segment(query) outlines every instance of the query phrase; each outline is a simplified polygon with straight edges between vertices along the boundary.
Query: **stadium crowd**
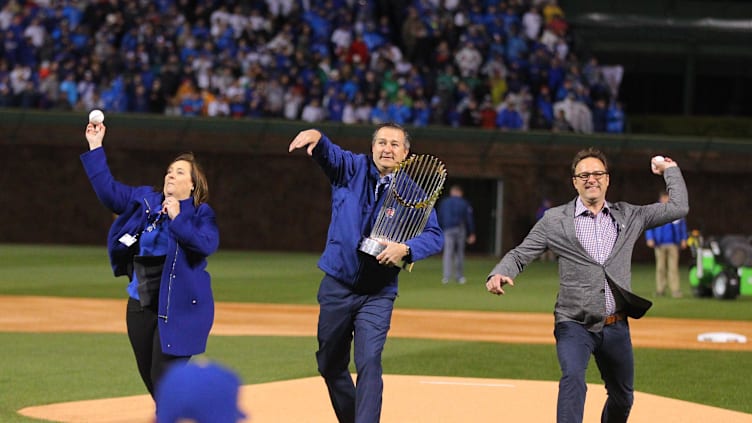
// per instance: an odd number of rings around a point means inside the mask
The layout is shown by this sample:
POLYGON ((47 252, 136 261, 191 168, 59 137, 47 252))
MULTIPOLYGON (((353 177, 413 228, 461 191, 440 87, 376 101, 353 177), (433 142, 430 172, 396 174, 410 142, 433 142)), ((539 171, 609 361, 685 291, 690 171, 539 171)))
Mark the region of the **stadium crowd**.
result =
POLYGON ((95 108, 117 113, 127 112, 239 118, 279 118, 311 122, 378 123, 387 121, 416 126, 435 125, 470 126, 508 130, 537 130, 623 133, 626 119, 618 99, 619 72, 600 65, 595 57, 580 59, 573 52, 566 15, 555 0, 268 0, 264 1, 170 0, 9 0, 0 3, 0 107, 89 111, 95 108))

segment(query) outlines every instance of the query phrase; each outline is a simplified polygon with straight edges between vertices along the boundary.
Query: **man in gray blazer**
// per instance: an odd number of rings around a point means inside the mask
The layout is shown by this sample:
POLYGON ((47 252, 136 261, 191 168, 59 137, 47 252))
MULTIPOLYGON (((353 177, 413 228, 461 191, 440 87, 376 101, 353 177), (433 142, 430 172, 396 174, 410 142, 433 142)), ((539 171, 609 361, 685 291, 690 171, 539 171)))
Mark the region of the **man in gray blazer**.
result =
POLYGON ((623 202, 611 203, 605 199, 610 180, 607 160, 603 152, 590 148, 577 152, 572 163, 572 183, 579 196, 568 203, 548 210, 519 246, 508 252, 494 268, 487 279, 486 288, 491 294, 504 295, 503 285, 514 285, 513 279, 530 263, 549 248, 556 255, 559 267, 560 286, 554 312, 557 354, 561 370, 557 408, 557 423, 582 422, 586 392, 585 372, 591 355, 595 358, 608 394, 602 413, 601 422, 626 422, 633 402, 634 364, 628 318, 641 318, 653 303, 631 292, 631 259, 634 245, 644 230, 686 216, 689 210, 687 189, 678 164, 669 158, 652 158, 653 173, 664 177, 670 202, 639 206, 623 202))

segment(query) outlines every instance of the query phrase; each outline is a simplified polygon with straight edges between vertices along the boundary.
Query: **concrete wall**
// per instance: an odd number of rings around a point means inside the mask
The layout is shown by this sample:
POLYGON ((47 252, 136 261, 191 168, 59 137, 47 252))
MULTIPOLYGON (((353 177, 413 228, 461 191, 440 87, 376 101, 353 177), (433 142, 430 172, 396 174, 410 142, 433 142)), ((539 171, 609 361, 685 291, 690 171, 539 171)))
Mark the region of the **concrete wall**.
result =
MULTIPOLYGON (((544 196, 559 204, 575 197, 569 174, 570 160, 577 150, 588 145, 599 146, 611 159, 611 184, 608 199, 642 204, 655 201, 663 180, 649 172, 649 158, 655 154, 670 155, 680 162, 689 186, 691 205, 689 224, 710 234, 740 233, 752 234, 748 212, 752 207, 752 145, 718 140, 618 137, 502 133, 494 131, 437 128, 411 130, 414 153, 430 153, 446 161, 450 182, 460 181, 474 205, 479 226, 479 243, 470 252, 488 253, 493 242, 494 180, 502 179, 505 187, 502 248, 504 252, 518 243, 531 227, 535 210, 544 196)), ((107 117, 108 132, 104 143, 113 175, 126 184, 161 186, 166 165, 180 152, 190 150, 197 154, 206 171, 210 186, 210 203, 216 211, 221 232, 221 248, 298 251, 320 251, 323 247, 330 215, 329 184, 320 169, 301 151, 289 154, 286 147, 297 132, 308 125, 281 121, 237 121, 113 115, 107 117)), ((103 245, 112 215, 97 201, 80 164, 79 155, 89 149, 84 137, 85 114, 59 114, 10 111, 0 112, 0 243, 63 243, 103 245)), ((369 152, 372 127, 321 125, 322 129, 341 145, 358 152, 369 152)), ((651 252, 640 245, 634 254, 637 260, 652 259, 651 252)))

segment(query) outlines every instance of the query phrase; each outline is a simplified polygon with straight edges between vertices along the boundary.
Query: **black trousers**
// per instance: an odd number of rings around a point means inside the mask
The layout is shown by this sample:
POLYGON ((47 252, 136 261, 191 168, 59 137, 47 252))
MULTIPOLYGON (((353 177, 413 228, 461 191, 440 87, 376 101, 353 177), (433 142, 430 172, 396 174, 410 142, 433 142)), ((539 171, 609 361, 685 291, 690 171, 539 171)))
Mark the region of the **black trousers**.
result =
POLYGON ((136 360, 139 373, 152 398, 155 394, 155 386, 169 366, 179 362, 187 362, 191 356, 176 356, 163 353, 161 347, 158 326, 158 318, 156 306, 152 307, 142 307, 138 300, 129 297, 126 314, 126 319, 128 335, 136 360))

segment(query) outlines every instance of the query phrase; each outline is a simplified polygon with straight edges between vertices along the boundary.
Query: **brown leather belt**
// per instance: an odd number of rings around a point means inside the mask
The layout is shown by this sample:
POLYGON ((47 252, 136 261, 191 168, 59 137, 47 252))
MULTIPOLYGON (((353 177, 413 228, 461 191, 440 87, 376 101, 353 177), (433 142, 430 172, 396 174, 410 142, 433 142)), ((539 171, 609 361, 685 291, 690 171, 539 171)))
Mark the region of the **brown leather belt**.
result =
POLYGON ((604 321, 604 326, 606 326, 611 325, 617 322, 625 319, 625 314, 620 312, 617 312, 617 313, 606 316, 605 320, 604 321))

